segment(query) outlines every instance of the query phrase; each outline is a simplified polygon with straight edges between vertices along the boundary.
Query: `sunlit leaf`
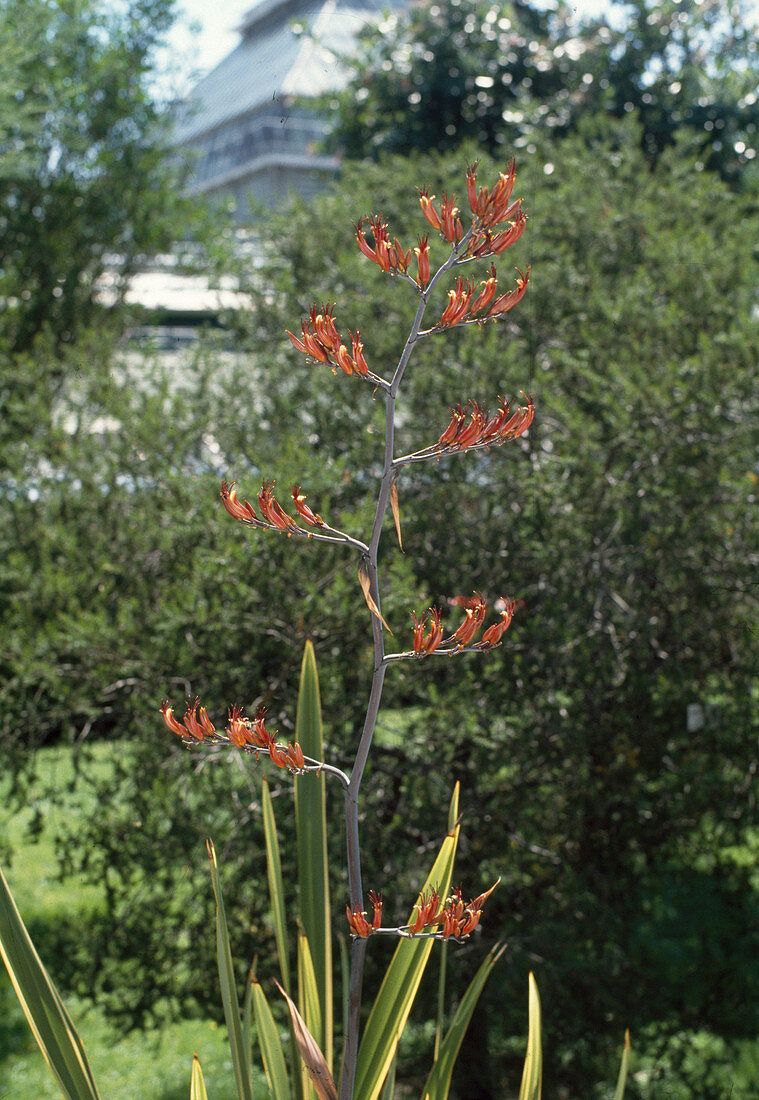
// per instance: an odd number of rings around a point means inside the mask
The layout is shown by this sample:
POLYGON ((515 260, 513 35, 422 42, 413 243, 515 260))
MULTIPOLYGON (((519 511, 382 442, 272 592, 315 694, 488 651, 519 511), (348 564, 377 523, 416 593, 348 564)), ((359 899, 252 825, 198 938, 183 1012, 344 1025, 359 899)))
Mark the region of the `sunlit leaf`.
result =
POLYGON ((542 1084, 541 1010, 537 985, 532 972, 529 976, 529 1025, 527 1049, 519 1095, 519 1100, 541 1100, 542 1084))
POLYGON ((227 1026, 235 1078, 239 1100, 252 1100, 250 1068, 250 1048, 243 1035, 238 996, 237 992, 228 931, 224 908, 218 865, 214 845, 210 839, 207 844, 213 887, 216 903, 217 957, 223 1006, 227 1026))
POLYGON ((99 1095, 81 1039, 31 941, 3 873, 0 868, 0 951, 15 991, 37 1043, 66 1100, 99 1100, 99 1095))

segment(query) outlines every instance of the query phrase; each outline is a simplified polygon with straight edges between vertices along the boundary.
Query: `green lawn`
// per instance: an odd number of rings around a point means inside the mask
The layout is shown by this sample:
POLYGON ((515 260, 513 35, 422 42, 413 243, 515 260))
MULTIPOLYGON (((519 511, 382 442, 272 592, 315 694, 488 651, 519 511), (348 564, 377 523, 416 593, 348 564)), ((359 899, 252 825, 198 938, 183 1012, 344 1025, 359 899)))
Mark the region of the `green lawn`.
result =
MULTIPOLYGON (((84 1041, 103 1100, 177 1100, 188 1097, 193 1052, 199 1053, 210 1100, 232 1100, 236 1095, 225 1028, 206 1020, 177 1021, 159 1031, 137 1032, 120 1037, 94 1005, 71 997, 64 999, 84 1041)), ((94 809, 72 800, 50 808, 41 832, 30 831, 31 811, 9 814, 0 781, 0 825, 15 854, 6 875, 26 924, 49 924, 81 914, 83 930, 86 935, 87 916, 99 902, 99 889, 71 880, 59 881, 53 843, 54 822, 59 814, 83 816, 94 809)), ((0 1100, 55 1100, 61 1095, 37 1048, 4 969, 0 965, 0 1100)), ((72 772, 70 751, 63 749, 45 749, 41 754, 41 770, 46 781, 52 781, 59 791, 66 791, 72 772)), ((262 1074, 253 1093, 257 1100, 270 1095, 262 1074)), ((54 981, 56 977, 56 959, 43 959, 54 981)), ((103 744, 103 768, 107 768, 107 746, 103 744)))

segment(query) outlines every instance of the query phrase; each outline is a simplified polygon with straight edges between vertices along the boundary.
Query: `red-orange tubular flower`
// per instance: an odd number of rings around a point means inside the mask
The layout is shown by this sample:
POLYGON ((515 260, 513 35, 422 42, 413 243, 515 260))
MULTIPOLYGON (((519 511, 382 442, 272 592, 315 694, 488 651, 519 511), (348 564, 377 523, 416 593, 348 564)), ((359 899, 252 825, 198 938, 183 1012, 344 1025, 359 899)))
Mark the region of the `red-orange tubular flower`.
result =
POLYGON ((467 903, 463 902, 461 888, 455 888, 447 900, 440 915, 438 923, 442 925, 439 935, 445 939, 451 938, 458 939, 466 938, 479 925, 483 904, 499 883, 500 877, 490 889, 467 903))
POLYGON ((231 516, 238 521, 248 523, 261 524, 254 509, 246 499, 242 503, 238 500, 234 485, 234 481, 230 486, 226 481, 222 481, 221 485, 220 494, 224 507, 231 516))
POLYGON ((426 633, 428 622, 428 614, 424 615, 420 623, 417 619, 415 612, 411 612, 414 623, 414 631, 413 652, 420 656, 429 655, 437 649, 443 639, 443 631, 441 621, 442 612, 437 608, 432 608, 429 613, 432 620, 429 633, 426 633))
POLYGON ((473 291, 470 283, 459 276, 456 283, 456 287, 448 292, 449 301, 441 316, 439 324, 445 327, 452 326, 463 320, 467 314, 473 291))
POLYGON ((510 626, 514 613, 517 607, 516 601, 512 598, 507 598, 502 601, 505 606, 500 613, 501 617, 501 621, 493 624, 484 631, 481 643, 484 646, 493 646, 499 643, 503 635, 510 626))
POLYGON ((480 630, 487 611, 486 601, 476 591, 469 601, 469 606, 465 606, 465 620, 452 635, 450 640, 458 643, 459 649, 469 645, 480 630))
POLYGON ((299 486, 293 485, 291 489, 293 499, 295 507, 299 515, 311 526, 323 526, 324 522, 320 516, 316 513, 305 503, 306 497, 301 492, 299 486))
POLYGON ((207 737, 213 736, 216 731, 207 714, 205 708, 199 705, 199 699, 196 698, 192 701, 188 700, 185 716, 181 724, 173 717, 173 707, 167 700, 162 703, 160 710, 166 724, 171 731, 182 737, 202 741, 207 737))
POLYGON ((373 931, 372 925, 367 921, 365 913, 357 909, 353 909, 349 906, 346 906, 346 912, 348 923, 353 934, 362 938, 367 938, 373 931))
MULTIPOLYGON (((302 353, 317 361, 331 364, 334 370, 339 367, 346 375, 358 374, 364 376, 368 374, 368 367, 363 355, 363 345, 360 340, 360 330, 353 333, 349 330, 353 355, 349 354, 334 321, 333 307, 328 303, 319 310, 315 304, 310 307, 309 320, 301 322, 302 334, 300 339, 287 329, 287 333, 294 347, 302 353)), ((408 263, 412 257, 409 251, 408 263)), ((404 256, 404 263, 408 265, 404 256)))
POLYGON ((478 190, 476 184, 476 176, 477 162, 467 166, 467 190, 470 207, 477 223, 484 228, 499 224, 510 217, 514 208, 509 202, 516 178, 516 164, 513 158, 506 173, 499 173, 499 178, 490 194, 487 187, 478 190))
POLYGON ((376 215, 371 218, 361 218, 355 227, 356 240, 360 250, 364 255, 378 265, 384 272, 392 272, 399 271, 406 274, 413 255, 413 250, 404 250, 397 238, 391 241, 381 215, 376 215), (366 241, 364 226, 368 221, 374 242, 374 248, 366 241))
POLYGON ((522 298, 526 292, 529 280, 530 272, 529 266, 524 274, 518 269, 517 285, 515 289, 496 298, 488 311, 487 317, 493 317, 511 310, 522 298))
POLYGON ((429 282, 430 276, 429 244, 427 235, 418 238, 418 247, 414 248, 414 254, 416 255, 418 267, 418 277, 417 282, 421 289, 429 282))
POLYGON ((382 895, 381 893, 377 894, 371 889, 369 896, 373 907, 372 929, 377 930, 381 925, 382 912, 383 906, 382 895))
POLYGON ((439 922, 440 915, 439 906, 440 899, 437 891, 433 888, 428 895, 422 895, 419 902, 414 906, 411 919, 406 928, 407 932, 412 936, 439 922))
POLYGON ((274 481, 264 481, 257 497, 262 514, 267 522, 278 529, 287 531, 297 526, 293 518, 285 513, 273 495, 272 490, 274 481))
POLYGON ((435 195, 430 196, 427 188, 420 190, 420 203, 424 217, 432 227, 438 231, 442 229, 442 222, 439 214, 433 204, 433 200, 435 199, 435 195))

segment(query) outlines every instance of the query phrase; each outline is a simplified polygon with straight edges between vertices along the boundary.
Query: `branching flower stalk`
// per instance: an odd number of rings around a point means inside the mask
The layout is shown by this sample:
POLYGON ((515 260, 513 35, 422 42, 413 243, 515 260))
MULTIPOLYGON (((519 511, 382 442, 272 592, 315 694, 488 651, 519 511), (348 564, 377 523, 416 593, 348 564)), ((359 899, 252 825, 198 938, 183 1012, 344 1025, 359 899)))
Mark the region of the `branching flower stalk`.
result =
POLYGON ((348 330, 348 342, 343 341, 332 304, 313 305, 298 334, 287 331, 293 346, 312 363, 329 365, 335 374, 357 375, 385 394, 385 453, 374 518, 368 544, 328 524, 312 509, 298 484, 291 487, 294 516, 285 511, 274 494, 274 482, 264 481, 257 495, 258 510, 223 481, 220 495, 227 513, 245 526, 347 546, 357 552, 359 581, 372 618, 374 666, 365 719, 350 774, 326 762, 306 757, 297 741, 281 746, 266 726, 263 710, 248 719, 237 705, 229 708, 226 729, 218 731, 197 699, 190 702, 180 723, 168 701, 161 708, 166 725, 189 745, 201 743, 227 744, 257 757, 268 757, 273 765, 294 774, 320 772, 337 777, 344 790, 349 903, 346 911, 352 938, 348 1020, 344 1044, 339 1100, 352 1099, 357 1057, 363 971, 367 940, 374 934, 462 941, 477 927, 485 901, 496 886, 465 903, 458 887, 442 900, 434 889, 417 904, 408 925, 393 927, 382 926, 382 896, 370 892, 373 914, 370 921, 364 908, 359 829, 359 795, 377 721, 387 668, 395 662, 491 649, 499 645, 520 603, 509 596, 496 602, 499 619, 482 631, 489 607, 481 594, 451 599, 463 612, 463 621, 446 636, 441 608, 430 608, 419 620, 413 611, 413 641, 410 649, 387 655, 377 563, 379 546, 388 505, 392 508, 400 540, 396 482, 401 469, 413 463, 441 459, 449 455, 501 445, 525 434, 535 414, 531 396, 516 406, 501 396, 492 415, 472 399, 451 409, 451 419, 436 441, 410 454, 395 457, 395 418, 397 397, 413 352, 419 341, 458 326, 500 321, 526 293, 530 273, 518 271, 516 286, 500 293, 494 263, 481 283, 474 284, 458 274, 440 317, 426 328, 422 325, 436 289, 455 268, 502 254, 522 236, 526 222, 520 199, 511 200, 516 174, 514 161, 491 189, 476 186, 476 164, 467 168, 466 181, 470 220, 466 228, 453 196, 443 195, 439 205, 426 189, 420 192, 421 211, 428 224, 449 247, 448 257, 431 275, 429 234, 418 238, 417 247, 406 249, 390 235, 381 214, 359 220, 354 231, 360 252, 386 273, 402 278, 413 286, 420 299, 402 352, 390 379, 369 367, 359 329, 348 330))

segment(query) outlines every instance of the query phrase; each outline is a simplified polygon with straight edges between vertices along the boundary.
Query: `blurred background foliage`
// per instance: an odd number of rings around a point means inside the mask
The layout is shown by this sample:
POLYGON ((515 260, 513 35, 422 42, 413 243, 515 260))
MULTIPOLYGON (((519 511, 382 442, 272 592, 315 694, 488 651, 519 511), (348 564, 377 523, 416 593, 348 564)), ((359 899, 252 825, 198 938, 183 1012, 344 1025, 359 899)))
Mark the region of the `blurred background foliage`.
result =
MULTIPOLYGON (((338 134, 350 157, 333 192, 257 222, 264 263, 251 272, 227 252, 228 226, 192 229, 193 256, 237 272, 251 305, 202 338, 182 363, 124 339, 128 313, 101 311, 84 276, 70 284, 54 256, 67 252, 57 174, 33 176, 46 201, 43 231, 60 296, 41 295, 53 311, 35 329, 23 297, 38 239, 16 240, 13 264, 3 259, 2 294, 17 300, 0 331, 2 392, 0 736, 8 806, 23 806, 29 834, 45 836, 53 813, 59 871, 71 885, 97 884, 97 902, 34 929, 60 985, 92 999, 124 1028, 219 1011, 204 837, 217 839, 237 957, 268 959, 275 948, 267 913, 258 776, 224 754, 190 756, 165 735, 157 705, 197 694, 219 720, 229 703, 266 704, 283 737, 292 734, 297 674, 306 637, 315 641, 330 759, 349 767, 373 662, 368 618, 348 553, 235 526, 217 499, 222 476, 252 499, 263 477, 275 477, 283 499, 294 481, 330 523, 365 536, 382 459, 382 397, 360 382, 305 363, 286 339, 314 300, 335 302, 339 329, 360 327, 370 368, 390 374, 416 305, 409 286, 384 276, 357 252, 352 221, 379 210, 408 247, 424 229, 415 188, 463 191, 463 166, 478 157, 487 184, 515 145, 529 229, 499 268, 501 283, 532 264, 529 294, 504 323, 431 337, 416 349, 399 404, 399 453, 435 441, 455 403, 534 393, 538 415, 528 437, 501 449, 411 466, 399 480, 404 555, 388 522, 382 548, 383 610, 399 650, 410 644, 411 608, 419 613, 458 594, 515 595, 525 601, 500 651, 392 669, 365 790, 364 877, 399 920, 442 831, 451 783, 461 779, 464 816, 459 873, 465 893, 503 876, 481 935, 454 955, 452 999, 499 935, 511 945, 483 1000, 463 1058, 468 1100, 501 1094, 520 1068, 526 970, 539 974, 547 1033, 546 1089, 558 1097, 594 1095, 587 1081, 611 1080, 624 1027, 631 1027, 637 1058, 631 1096, 759 1094, 756 765, 758 391, 756 193, 746 65, 753 46, 734 26, 732 60, 722 45, 734 8, 723 5, 628 4, 626 17, 571 32, 589 47, 573 60, 561 14, 469 2, 414 10, 405 40, 412 75, 417 39, 433 54, 418 106, 434 113, 419 123, 392 32, 369 47, 393 67, 358 65, 359 109, 339 102, 338 134), (454 88, 443 38, 422 39, 444 18, 461 24, 474 76, 493 74, 508 45, 488 32, 508 17, 525 27, 526 121, 510 129, 502 98, 471 116, 454 104, 452 135, 432 81, 454 88), (669 85, 712 80, 719 128, 695 123, 669 85), (668 49, 666 81, 644 28, 711 46, 706 61, 690 66, 695 47, 668 49), (50 747, 70 746, 71 767, 50 777, 43 761, 50 747), (637 100, 630 89, 633 55, 652 76, 637 100), (565 87, 577 110, 556 126, 549 120, 565 87), (559 71, 546 70, 531 43, 549 43, 559 71), (63 307, 82 321, 61 340, 63 307), (739 117, 742 137, 714 143, 739 117), (404 91, 404 109, 382 106, 404 91)), ((34 174, 42 114, 11 130, 0 98, 1 216, 9 227, 26 184, 9 169, 13 155, 34 174)), ((181 208, 153 188, 155 243, 181 234, 181 208)), ((420 1085, 427 1034, 420 1019, 406 1052, 403 1080, 420 1085)), ((336 898, 343 894, 341 805, 331 811, 336 898)), ((100 257, 124 243, 91 213, 88 223, 100 257)), ((106 191, 118 188, 124 166, 112 158, 106 191)), ((134 19, 154 19, 149 0, 130 9, 134 19)), ((373 989, 382 960, 378 949, 366 982, 373 989)), ((285 864, 295 856, 283 813, 285 864)), ((137 70, 147 79, 150 37, 137 70)), ((169 171, 159 138, 154 163, 169 171)), ((86 190, 91 172, 71 175, 86 190)))

